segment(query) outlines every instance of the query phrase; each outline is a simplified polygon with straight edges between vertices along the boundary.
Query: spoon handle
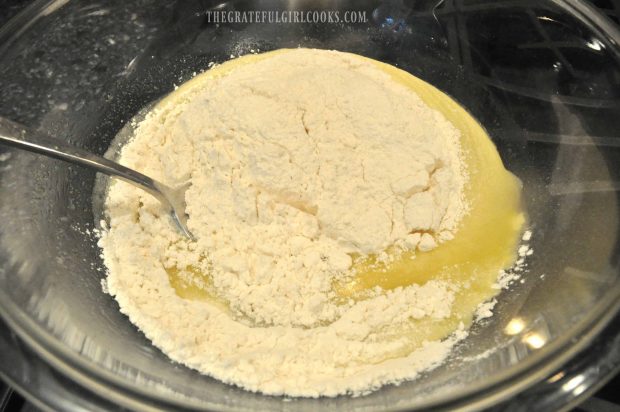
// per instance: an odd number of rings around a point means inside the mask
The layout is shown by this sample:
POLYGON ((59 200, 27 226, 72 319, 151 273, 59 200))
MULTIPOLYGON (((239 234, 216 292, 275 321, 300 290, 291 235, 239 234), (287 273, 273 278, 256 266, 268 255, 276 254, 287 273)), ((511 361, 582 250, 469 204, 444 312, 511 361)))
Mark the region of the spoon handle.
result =
POLYGON ((6 145, 87 167, 110 176, 118 178, 141 188, 155 197, 162 203, 183 235, 192 240, 195 239, 187 227, 187 216, 185 212, 184 195, 186 186, 174 189, 149 177, 110 160, 56 139, 51 138, 8 119, 0 117, 0 144, 6 145))
POLYGON ((0 144, 6 145, 47 156, 90 168, 107 175, 116 177, 137 185, 163 202, 168 203, 160 188, 168 189, 166 186, 142 174, 103 157, 91 153, 57 139, 46 136, 8 119, 0 117, 0 144))

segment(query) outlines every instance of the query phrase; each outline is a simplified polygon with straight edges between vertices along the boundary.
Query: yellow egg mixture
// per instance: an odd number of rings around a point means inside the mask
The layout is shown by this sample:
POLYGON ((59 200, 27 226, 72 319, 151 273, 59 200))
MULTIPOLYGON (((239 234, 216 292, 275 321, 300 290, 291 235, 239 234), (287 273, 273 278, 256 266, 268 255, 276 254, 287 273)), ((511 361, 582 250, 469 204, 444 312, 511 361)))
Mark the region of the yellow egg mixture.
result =
MULTIPOLYGON (((411 342, 410 351, 424 342, 445 338, 457 329, 459 324, 470 325, 477 307, 497 294, 499 289, 493 287, 497 282, 499 271, 513 265, 519 240, 526 219, 520 203, 521 182, 506 170, 492 141, 475 119, 455 101, 431 85, 396 67, 359 56, 355 56, 372 62, 396 80, 417 93, 427 105, 441 112, 461 133, 461 145, 469 179, 465 191, 469 211, 463 218, 454 238, 427 252, 405 252, 389 264, 377 263, 373 256, 354 259, 353 274, 334 284, 334 289, 341 300, 362 299, 367 291, 378 286, 387 290, 416 283, 421 284, 433 279, 449 280, 457 289, 451 317, 439 320, 427 318, 411 321, 407 330, 384 330, 380 332, 380 338, 407 337, 411 342)), ((180 276, 177 268, 168 268, 170 283, 181 298, 208 300, 226 306, 209 288, 209 274, 187 268, 194 278, 188 281, 187 276, 180 276)), ((181 100, 186 92, 218 76, 224 76, 237 66, 249 64, 284 50, 256 55, 248 55, 225 63, 195 77, 165 99, 181 100)))

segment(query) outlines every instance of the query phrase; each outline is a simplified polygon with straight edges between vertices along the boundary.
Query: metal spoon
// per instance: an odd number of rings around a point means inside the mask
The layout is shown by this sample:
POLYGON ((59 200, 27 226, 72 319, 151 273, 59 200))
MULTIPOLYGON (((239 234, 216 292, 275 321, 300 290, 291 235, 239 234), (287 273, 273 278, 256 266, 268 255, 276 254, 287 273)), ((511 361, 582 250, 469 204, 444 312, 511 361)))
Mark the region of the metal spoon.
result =
POLYGON ((118 178, 139 187, 157 198, 167 210, 180 232, 189 239, 195 240, 187 226, 187 215, 185 211, 185 203, 184 196, 188 185, 176 188, 172 188, 147 176, 100 156, 95 155, 84 150, 73 146, 60 140, 51 138, 10 120, 0 117, 0 144, 6 145, 87 167, 110 176, 118 178))

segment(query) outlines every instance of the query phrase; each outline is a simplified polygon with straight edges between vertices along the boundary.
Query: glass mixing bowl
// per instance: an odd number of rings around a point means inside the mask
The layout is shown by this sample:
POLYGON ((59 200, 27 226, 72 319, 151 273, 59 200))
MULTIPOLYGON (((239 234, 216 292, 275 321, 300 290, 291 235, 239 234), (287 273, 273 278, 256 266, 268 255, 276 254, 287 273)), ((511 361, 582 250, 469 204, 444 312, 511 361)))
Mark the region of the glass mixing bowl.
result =
POLYGON ((499 296, 495 316, 477 324, 445 363, 414 381, 384 388, 367 396, 326 399, 289 399, 263 396, 226 385, 168 360, 118 310, 117 303, 100 288, 105 273, 92 230, 96 225, 92 194, 96 174, 78 167, 26 153, 4 150, 0 154, 0 313, 15 335, 4 330, 0 340, 1 376, 53 409, 99 410, 116 403, 135 409, 315 410, 319 408, 370 410, 449 407, 481 408, 513 396, 541 382, 511 404, 515 410, 541 400, 546 388, 557 388, 546 404, 564 405, 595 388, 619 363, 617 322, 603 335, 599 334, 616 314, 620 303, 620 274, 618 264, 620 141, 616 134, 620 127, 620 35, 611 22, 580 1, 367 1, 241 1, 219 2, 191 0, 174 2, 110 0, 36 1, 0 31, 0 113, 101 155, 124 124, 142 108, 213 63, 251 52, 301 46, 349 51, 393 64, 427 81, 455 98, 483 124, 496 144, 507 167, 523 181, 534 253, 528 260, 527 273, 499 296), (299 24, 213 24, 205 16, 205 10, 352 10, 366 12, 367 22, 299 24), (572 370, 565 365, 571 360, 582 366, 572 370), (597 341, 596 352, 583 351, 597 341))

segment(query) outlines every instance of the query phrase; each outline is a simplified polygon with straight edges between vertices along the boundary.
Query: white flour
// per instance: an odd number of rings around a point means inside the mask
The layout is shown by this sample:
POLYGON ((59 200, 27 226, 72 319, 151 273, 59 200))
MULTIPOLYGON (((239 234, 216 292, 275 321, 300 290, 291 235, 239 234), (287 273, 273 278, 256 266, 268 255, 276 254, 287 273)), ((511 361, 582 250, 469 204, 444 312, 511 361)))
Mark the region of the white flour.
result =
POLYGON ((333 396, 344 393, 361 393, 388 383, 410 378, 442 361, 455 341, 465 336, 461 329, 447 340, 427 343, 412 352, 405 337, 383 340, 383 331, 405 325, 410 319, 449 317, 455 291, 447 282, 435 281, 387 292, 378 290, 363 302, 338 303, 332 290, 334 280, 350 274, 352 255, 385 254, 385 249, 426 251, 451 238, 465 210, 462 193, 466 177, 461 163, 458 131, 439 113, 426 106, 418 96, 367 61, 339 52, 300 49, 277 54, 251 64, 237 66, 230 73, 185 90, 183 99, 172 104, 165 101, 139 125, 134 139, 123 148, 120 162, 173 186, 192 182, 186 194, 189 227, 198 240, 192 243, 178 234, 155 200, 147 193, 121 182, 112 183, 106 204, 110 225, 100 241, 109 273, 106 286, 127 316, 170 358, 222 380, 258 392, 296 396, 333 396), (183 300, 175 294, 165 269, 175 268, 185 280, 210 290, 220 302, 183 300))

